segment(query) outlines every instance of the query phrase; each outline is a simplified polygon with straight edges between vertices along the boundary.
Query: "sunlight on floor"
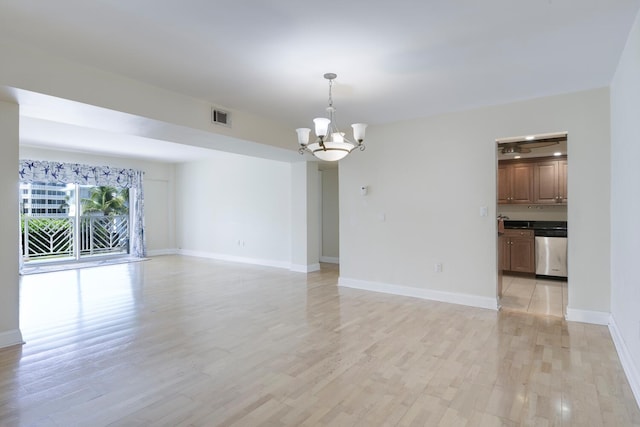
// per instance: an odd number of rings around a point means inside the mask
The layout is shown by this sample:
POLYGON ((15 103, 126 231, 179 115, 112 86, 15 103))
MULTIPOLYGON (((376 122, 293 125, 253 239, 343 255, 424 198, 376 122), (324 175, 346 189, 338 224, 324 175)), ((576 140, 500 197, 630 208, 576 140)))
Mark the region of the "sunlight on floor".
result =
POLYGON ((66 325, 71 323, 84 324, 96 317, 100 317, 100 308, 118 306, 120 320, 134 312, 136 290, 139 285, 141 270, 133 264, 70 270, 25 276, 21 278, 20 290, 21 300, 30 302, 27 304, 21 304, 21 324, 23 329, 29 331, 45 326, 66 325))

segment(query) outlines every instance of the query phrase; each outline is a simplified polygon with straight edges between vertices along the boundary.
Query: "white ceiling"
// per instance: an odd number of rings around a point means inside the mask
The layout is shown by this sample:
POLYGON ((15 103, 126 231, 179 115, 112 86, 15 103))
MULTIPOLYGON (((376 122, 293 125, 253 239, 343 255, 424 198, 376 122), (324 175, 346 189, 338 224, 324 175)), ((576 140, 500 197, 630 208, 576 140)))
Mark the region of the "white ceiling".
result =
MULTIPOLYGON (((0 0, 0 39, 32 46, 77 62, 117 73, 224 107, 249 112, 285 123, 292 128, 309 125, 311 118, 324 114, 328 87, 322 76, 326 71, 339 74, 333 89, 338 123, 365 122, 372 125, 524 99, 607 86, 611 80, 632 23, 640 6, 640 0, 485 0, 399 0, 394 2, 365 0, 310 2, 298 0, 243 0, 231 1, 203 0, 139 0, 133 1, 87 0, 0 0)), ((292 150, 297 144, 292 130, 292 150)))

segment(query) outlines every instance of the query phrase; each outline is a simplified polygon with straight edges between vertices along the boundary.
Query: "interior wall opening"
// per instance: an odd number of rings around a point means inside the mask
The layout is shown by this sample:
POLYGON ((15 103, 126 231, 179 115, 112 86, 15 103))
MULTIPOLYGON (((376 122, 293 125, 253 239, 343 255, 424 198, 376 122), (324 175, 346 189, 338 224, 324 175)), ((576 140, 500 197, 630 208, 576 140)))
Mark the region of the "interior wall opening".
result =
POLYGON ((496 208, 498 225, 497 246, 497 296, 500 309, 561 317, 565 317, 568 301, 568 274, 567 270, 568 224, 567 217, 569 198, 567 190, 568 174, 568 136, 566 132, 560 132, 497 139, 497 193, 496 208))
POLYGON ((323 163, 318 166, 321 174, 321 210, 320 215, 321 221, 320 228, 321 232, 320 245, 320 262, 338 265, 340 256, 339 241, 339 171, 337 162, 332 163, 323 163))

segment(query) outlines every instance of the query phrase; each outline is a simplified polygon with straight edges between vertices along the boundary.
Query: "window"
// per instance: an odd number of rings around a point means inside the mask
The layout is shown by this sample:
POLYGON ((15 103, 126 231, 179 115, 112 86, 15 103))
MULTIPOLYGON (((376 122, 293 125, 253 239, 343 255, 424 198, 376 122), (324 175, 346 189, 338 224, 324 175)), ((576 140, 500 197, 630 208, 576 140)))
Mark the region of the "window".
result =
POLYGON ((21 183, 20 190, 22 201, 21 231, 22 241, 22 254, 25 262, 32 262, 44 260, 54 260, 77 259, 89 256, 129 254, 129 189, 105 186, 84 186, 69 184, 21 183))

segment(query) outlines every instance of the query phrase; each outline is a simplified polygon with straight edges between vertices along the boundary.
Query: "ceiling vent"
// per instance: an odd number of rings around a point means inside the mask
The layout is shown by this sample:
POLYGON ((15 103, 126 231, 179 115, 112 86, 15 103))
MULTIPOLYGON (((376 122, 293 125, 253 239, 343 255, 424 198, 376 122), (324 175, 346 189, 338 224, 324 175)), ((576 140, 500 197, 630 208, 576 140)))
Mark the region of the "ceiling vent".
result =
POLYGON ((225 111, 212 107, 212 113, 211 117, 212 119, 212 123, 229 127, 231 127, 231 119, 229 111, 225 111))

